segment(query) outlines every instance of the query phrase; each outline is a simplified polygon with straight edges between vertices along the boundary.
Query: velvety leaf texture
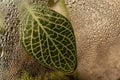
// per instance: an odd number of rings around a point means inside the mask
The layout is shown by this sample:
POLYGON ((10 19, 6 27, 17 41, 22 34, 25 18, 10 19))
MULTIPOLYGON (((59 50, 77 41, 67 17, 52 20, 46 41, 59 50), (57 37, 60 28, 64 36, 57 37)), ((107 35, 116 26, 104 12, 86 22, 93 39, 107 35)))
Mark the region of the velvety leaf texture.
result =
POLYGON ((33 5, 32 6, 26 7, 26 9, 22 13, 20 18, 21 20, 21 37, 22 43, 27 52, 28 53, 34 57, 36 59, 43 65, 51 69, 56 70, 62 71, 65 73, 70 73, 74 71, 76 67, 77 62, 76 57, 76 45, 75 38, 72 26, 68 19, 65 18, 65 17, 58 13, 46 7, 33 5))

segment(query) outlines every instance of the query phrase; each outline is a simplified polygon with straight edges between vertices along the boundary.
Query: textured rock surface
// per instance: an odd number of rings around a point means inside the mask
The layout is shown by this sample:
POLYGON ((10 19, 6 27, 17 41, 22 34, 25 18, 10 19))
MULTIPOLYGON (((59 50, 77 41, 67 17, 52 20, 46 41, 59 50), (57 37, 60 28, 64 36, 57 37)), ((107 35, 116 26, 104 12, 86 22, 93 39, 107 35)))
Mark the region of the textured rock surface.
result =
MULTIPOLYGON (((4 22, 5 28, 4 37, 1 43, 1 38, 0 40, 0 56, 1 54, 1 45, 3 45, 3 47, 4 53, 2 57, 0 57, 0 79, 3 80, 15 80, 16 77, 20 77, 20 75, 26 71, 26 72, 30 73, 30 76, 36 76, 42 74, 40 75, 44 75, 47 69, 42 66, 27 54, 26 53, 22 46, 21 45, 19 36, 18 25, 19 22, 18 17, 17 4, 18 4, 20 0, 16 1, 10 0, 1 0, 0 3, 1 4, 3 5, 0 5, 0 11, 2 15, 4 18, 4 22), (36 66, 35 68, 34 70, 34 66, 36 66)), ((0 36, 1 37, 1 34, 0 36)))
MULTIPOLYGON (((119 35, 120 31, 120 22, 119 24, 120 18, 120 13, 119 15, 120 9, 120 1, 118 0, 66 0, 66 2, 69 12, 71 20, 73 24, 76 36, 77 41, 78 59, 78 64, 77 71, 79 72, 79 76, 81 79, 82 80, 119 80, 120 76, 120 60, 119 62, 120 56, 120 39, 119 35)), ((37 62, 31 59, 24 51, 19 44, 19 50, 16 50, 19 52, 15 52, 15 54, 10 55, 10 54, 5 56, 8 57, 6 56, 11 56, 11 57, 8 62, 6 58, 1 60, 3 60, 9 63, 4 63, 6 64, 8 64, 3 67, 9 66, 9 69, 6 68, 7 71, 4 73, 9 74, 10 74, 7 79, 12 80, 16 74, 19 74, 21 70, 25 70, 33 74, 30 75, 34 76, 38 74, 41 74, 47 70, 43 67, 37 64, 37 62), (32 69, 35 65, 36 67, 36 69, 32 69), (35 73, 35 72, 39 72, 40 73, 35 73), (8 73, 6 72, 9 71, 8 73), (42 72, 41 70, 42 68, 42 72)), ((2 80, 1 72, 0 72, 0 76, 2 80)), ((12 49, 16 48, 15 45, 12 49)), ((0 65, 3 65, 3 64, 0 63, 0 65)), ((12 32, 9 34, 13 34, 12 32)), ((0 69, 2 69, 1 66, 0 67, 0 69)), ((9 36, 8 38, 5 39, 9 39, 9 36)), ((13 40, 12 40, 13 42, 15 41, 13 40)))
POLYGON ((79 76, 81 79, 82 80, 119 80, 120 76, 120 61, 119 63, 120 55, 120 39, 119 35, 120 31, 120 4, 119 6, 120 2, 119 0, 67 0, 68 8, 72 23, 73 23, 76 36, 77 40, 78 59, 78 66, 77 70, 79 71, 79 76))

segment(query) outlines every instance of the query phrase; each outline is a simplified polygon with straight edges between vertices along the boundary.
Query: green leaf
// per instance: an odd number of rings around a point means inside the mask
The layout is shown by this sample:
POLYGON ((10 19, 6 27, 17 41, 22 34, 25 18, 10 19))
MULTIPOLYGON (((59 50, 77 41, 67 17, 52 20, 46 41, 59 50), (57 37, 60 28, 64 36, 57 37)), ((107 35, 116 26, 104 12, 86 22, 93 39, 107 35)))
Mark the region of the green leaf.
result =
POLYGON ((43 6, 34 5, 28 6, 30 5, 26 4, 23 6, 25 7, 21 15, 20 19, 21 23, 20 22, 21 28, 20 27, 21 33, 21 37, 22 43, 27 52, 28 53, 30 54, 36 59, 43 65, 51 69, 62 71, 66 73, 70 73, 74 71, 76 67, 77 62, 76 61, 76 45, 75 38, 72 26, 68 19, 67 19, 62 15, 48 8, 43 6))

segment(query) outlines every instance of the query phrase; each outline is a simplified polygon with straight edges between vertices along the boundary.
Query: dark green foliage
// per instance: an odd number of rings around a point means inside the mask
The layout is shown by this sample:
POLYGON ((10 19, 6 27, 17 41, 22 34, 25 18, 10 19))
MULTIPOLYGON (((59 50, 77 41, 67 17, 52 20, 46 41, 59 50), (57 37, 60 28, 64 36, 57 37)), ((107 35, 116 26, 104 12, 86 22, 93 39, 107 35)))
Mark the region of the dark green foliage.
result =
POLYGON ((27 10, 20 15, 25 15, 20 17, 21 21, 21 37, 22 43, 27 52, 28 53, 30 54, 42 64, 47 67, 51 69, 58 70, 66 73, 70 73, 74 71, 76 67, 77 62, 76 61, 76 43, 74 34, 72 26, 68 19, 67 19, 62 15, 52 10, 47 7, 40 6, 36 5, 31 5, 33 6, 25 7, 26 9, 27 10))

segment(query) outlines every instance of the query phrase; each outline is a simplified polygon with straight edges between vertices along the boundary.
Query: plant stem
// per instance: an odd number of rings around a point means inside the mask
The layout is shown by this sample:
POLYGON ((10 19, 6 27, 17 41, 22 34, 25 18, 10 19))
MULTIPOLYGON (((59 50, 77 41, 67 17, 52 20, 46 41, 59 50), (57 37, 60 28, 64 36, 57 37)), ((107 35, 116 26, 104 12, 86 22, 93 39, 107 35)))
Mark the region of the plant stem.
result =
POLYGON ((4 30, 3 25, 1 24, 3 24, 1 15, 0 18, 0 34, 3 34, 4 30))
POLYGON ((67 18, 69 18, 67 8, 65 2, 65 0, 57 0, 55 3, 54 0, 49 0, 48 6, 49 6, 54 10, 61 14, 67 18))

